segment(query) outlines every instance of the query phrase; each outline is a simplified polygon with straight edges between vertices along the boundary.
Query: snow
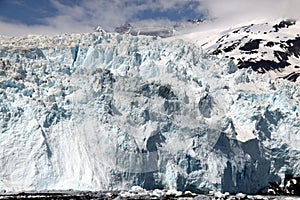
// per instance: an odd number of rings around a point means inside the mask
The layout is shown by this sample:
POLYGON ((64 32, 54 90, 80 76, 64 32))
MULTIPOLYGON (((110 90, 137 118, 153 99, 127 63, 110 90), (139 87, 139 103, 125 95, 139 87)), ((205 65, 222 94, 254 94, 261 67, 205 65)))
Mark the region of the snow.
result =
MULTIPOLYGON (((218 57, 222 57, 233 58, 233 61, 240 67, 245 67, 241 64, 248 61, 252 62, 269 61, 275 61, 273 62, 284 64, 280 62, 283 58, 281 60, 275 56, 279 52, 288 57, 287 61, 288 65, 283 68, 281 67, 274 67, 277 69, 272 69, 272 66, 266 66, 272 70, 258 69, 259 72, 263 72, 267 71, 273 78, 284 77, 293 73, 299 73, 298 67, 297 69, 299 57, 293 52, 289 52, 288 47, 292 47, 294 44, 288 44, 288 41, 299 37, 299 33, 300 29, 299 22, 295 22, 295 24, 285 27, 279 28, 277 31, 275 28, 277 24, 290 20, 282 19, 274 19, 272 20, 255 20, 235 25, 229 28, 223 25, 215 26, 216 25, 210 27, 209 24, 203 24, 191 31, 182 35, 178 34, 177 38, 184 38, 184 39, 197 44, 202 47, 205 53, 211 55, 218 55, 218 57), (259 42, 259 49, 242 50, 246 44, 257 39, 259 42), (269 42, 273 43, 273 46, 267 46, 269 42), (232 48, 234 44, 235 48, 232 48)), ((259 67, 265 67, 257 65, 259 67)))
POLYGON ((279 181, 282 173, 300 175, 300 150, 297 144, 300 132, 299 111, 299 84, 256 73, 250 69, 239 69, 228 59, 205 55, 202 48, 185 40, 170 38, 163 39, 143 36, 121 35, 102 32, 68 35, 62 36, 30 36, 18 38, 0 38, 0 51, 1 59, 11 64, 0 65, 0 69, 5 69, 5 74, 0 76, 0 169, 0 190, 14 191, 27 190, 74 189, 83 190, 115 190, 143 188, 148 189, 164 188, 173 191, 181 191, 204 192, 213 191, 254 193, 272 181, 279 181))

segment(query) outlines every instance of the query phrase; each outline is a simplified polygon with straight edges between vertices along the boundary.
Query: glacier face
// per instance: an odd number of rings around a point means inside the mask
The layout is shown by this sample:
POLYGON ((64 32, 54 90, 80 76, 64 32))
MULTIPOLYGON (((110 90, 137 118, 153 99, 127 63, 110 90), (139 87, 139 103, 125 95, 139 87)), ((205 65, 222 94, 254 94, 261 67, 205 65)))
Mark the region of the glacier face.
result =
POLYGON ((267 74, 257 74, 250 69, 238 69, 234 63, 228 60, 203 55, 200 47, 184 41, 168 39, 164 40, 150 37, 112 34, 108 33, 91 33, 49 37, 43 36, 30 36, 22 38, 1 38, 0 57, 0 128, 0 188, 10 191, 56 189, 100 190, 127 189, 134 185, 139 185, 146 189, 163 188, 200 192, 219 191, 254 193, 272 182, 281 182, 286 174, 300 176, 300 157, 299 84, 270 78, 267 74))

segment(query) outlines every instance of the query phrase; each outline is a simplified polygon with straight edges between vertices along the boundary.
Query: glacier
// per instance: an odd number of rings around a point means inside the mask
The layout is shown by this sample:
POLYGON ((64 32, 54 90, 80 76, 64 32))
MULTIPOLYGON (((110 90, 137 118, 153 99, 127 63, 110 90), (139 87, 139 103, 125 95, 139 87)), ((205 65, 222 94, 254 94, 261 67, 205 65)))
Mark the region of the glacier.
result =
POLYGON ((0 44, 0 166, 0 190, 13 191, 70 189, 79 190, 117 190, 128 189, 135 185, 148 189, 168 189, 201 193, 211 191, 255 193, 272 182, 283 183, 285 175, 300 176, 300 156, 299 83, 293 83, 286 80, 272 78, 267 74, 258 74, 250 69, 240 69, 231 61, 225 58, 206 55, 200 47, 185 40, 170 38, 162 39, 155 37, 124 35, 113 33, 98 32, 94 33, 53 36, 0 37, 0 44))

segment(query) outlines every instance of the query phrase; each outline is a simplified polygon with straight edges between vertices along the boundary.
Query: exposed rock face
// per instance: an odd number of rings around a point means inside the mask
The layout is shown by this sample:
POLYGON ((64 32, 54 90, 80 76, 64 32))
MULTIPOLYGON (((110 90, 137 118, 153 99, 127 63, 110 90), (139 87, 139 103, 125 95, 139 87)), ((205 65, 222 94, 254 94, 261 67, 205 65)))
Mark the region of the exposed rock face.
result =
POLYGON ((173 29, 172 27, 154 26, 137 27, 133 27, 131 24, 127 23, 125 23, 125 24, 121 26, 116 28, 115 31, 116 32, 120 34, 126 34, 124 33, 130 34, 135 36, 140 35, 152 36, 156 38, 157 37, 159 37, 164 38, 173 36, 173 29))
POLYGON ((252 69, 238 69, 232 61, 202 55, 201 47, 179 40, 160 40, 148 37, 112 34, 98 32, 91 34, 73 35, 49 37, 33 36, 22 38, 1 38, 0 56, 2 60, 0 82, 0 189, 16 191, 25 190, 66 189, 95 190, 127 189, 134 185, 138 185, 146 189, 175 189, 183 191, 188 190, 196 192, 220 191, 254 193, 265 187, 271 182, 280 182, 286 173, 297 177, 300 173, 300 153, 299 90, 297 84, 284 80, 275 80, 268 76, 255 73, 252 69))
POLYGON ((294 20, 284 20, 275 25, 267 23, 261 24, 253 24, 237 28, 227 31, 216 40, 206 43, 203 47, 210 54, 219 56, 224 55, 228 58, 232 58, 239 68, 251 68, 255 71, 262 73, 269 72, 272 76, 285 78, 295 83, 300 75, 299 67, 300 51, 300 39, 299 35, 300 25, 294 20))

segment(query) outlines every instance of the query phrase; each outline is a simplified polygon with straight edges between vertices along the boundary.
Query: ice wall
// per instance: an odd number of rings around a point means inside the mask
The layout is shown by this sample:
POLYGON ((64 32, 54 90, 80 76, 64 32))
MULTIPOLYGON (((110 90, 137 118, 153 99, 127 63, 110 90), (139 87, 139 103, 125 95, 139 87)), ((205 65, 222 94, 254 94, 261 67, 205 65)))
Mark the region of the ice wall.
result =
POLYGON ((129 188, 133 185, 139 185, 147 189, 164 188, 198 192, 221 191, 254 193, 274 181, 281 182, 285 174, 300 175, 300 156, 299 85, 283 80, 272 79, 267 75, 257 74, 251 70, 238 70, 234 64, 227 60, 203 56, 201 48, 185 41, 147 37, 101 33, 49 37, 43 36, 31 36, 24 38, 1 38, 0 59, 0 188, 10 191, 56 189, 100 190, 123 189, 129 188))

